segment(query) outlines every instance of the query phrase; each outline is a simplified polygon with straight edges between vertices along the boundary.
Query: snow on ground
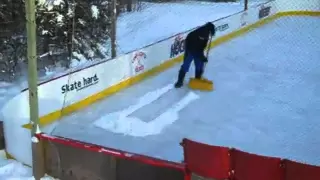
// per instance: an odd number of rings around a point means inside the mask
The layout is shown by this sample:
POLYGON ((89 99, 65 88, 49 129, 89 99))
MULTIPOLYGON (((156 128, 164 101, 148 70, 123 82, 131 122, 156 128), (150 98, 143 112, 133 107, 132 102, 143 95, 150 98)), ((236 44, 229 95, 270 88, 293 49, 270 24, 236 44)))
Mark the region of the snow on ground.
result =
POLYGON ((217 3, 193 1, 184 1, 186 2, 172 3, 162 3, 158 4, 152 3, 143 3, 143 8, 141 12, 124 13, 118 18, 117 27, 117 39, 118 51, 121 53, 125 53, 148 45, 176 34, 193 28, 203 24, 209 21, 212 21, 235 13, 243 10, 244 8, 243 4, 239 3, 217 3))
MULTIPOLYGON (((4 150, 0 151, 0 180, 32 180, 36 179, 32 176, 32 169, 29 167, 25 166, 19 162, 18 162, 14 160, 10 160, 6 159, 5 154, 4 150)), ((41 179, 43 180, 53 180, 55 179, 47 176, 43 178, 41 179)))
MULTIPOLYGON (((320 143, 318 136, 320 129, 318 118, 320 114, 320 85, 318 80, 320 66, 318 49, 320 48, 320 19, 315 17, 286 17, 273 22, 224 44, 211 51, 206 76, 215 81, 216 90, 210 93, 202 92, 193 92, 200 97, 190 102, 182 101, 191 92, 186 88, 164 92, 165 88, 174 82, 178 71, 179 65, 161 74, 120 92, 115 95, 95 104, 80 112, 75 113, 63 119, 51 132, 52 134, 128 151, 180 162, 183 158, 182 150, 178 143, 185 137, 211 144, 235 147, 245 151, 265 155, 287 158, 320 166, 320 154, 318 150, 320 143), (156 133, 142 131, 144 127, 151 127, 156 133), (156 121, 160 116, 167 117, 166 121, 156 121), (140 105, 144 101, 152 101, 145 106, 140 105), (119 116, 118 111, 126 112, 119 116), (140 98, 149 94, 149 98, 140 98), (174 114, 170 111, 175 108, 174 114), (154 121, 158 122, 151 126, 154 121)), ((188 75, 193 76, 193 68, 188 75)))

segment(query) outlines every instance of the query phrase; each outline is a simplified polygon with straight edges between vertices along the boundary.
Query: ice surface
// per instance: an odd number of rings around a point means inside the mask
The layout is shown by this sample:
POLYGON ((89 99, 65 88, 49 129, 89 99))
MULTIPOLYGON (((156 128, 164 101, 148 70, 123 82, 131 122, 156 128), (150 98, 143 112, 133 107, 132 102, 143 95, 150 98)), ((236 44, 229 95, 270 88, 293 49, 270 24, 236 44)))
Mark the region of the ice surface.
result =
MULTIPOLYGON (((206 143, 238 148, 245 151, 265 155, 281 157, 313 164, 320 165, 320 140, 318 136, 320 132, 320 125, 318 121, 320 114, 320 83, 319 79, 320 57, 319 51, 320 45, 320 19, 313 17, 287 17, 282 18, 224 44, 211 51, 206 72, 206 76, 214 81, 216 90, 212 92, 195 92, 201 97, 187 106, 178 113, 178 119, 164 129, 160 134, 154 135, 137 137, 124 133, 115 133, 95 126, 94 122, 111 113, 123 110, 129 106, 138 103, 143 95, 163 87, 176 79, 179 66, 173 68, 134 86, 120 92, 115 95, 88 108, 65 118, 61 122, 54 130, 53 134, 119 149, 180 162, 183 158, 182 150, 178 143, 185 137, 206 143)), ((180 96, 190 90, 183 88, 172 92, 180 96)), ((171 100, 172 95, 167 98, 163 97, 158 103, 166 103, 171 100)), ((150 108, 155 106, 141 108, 147 113, 155 110, 150 108)), ((188 75, 193 75, 193 67, 188 75)), ((107 124, 109 119, 102 118, 107 124)), ((117 122, 120 126, 124 122, 117 122)))

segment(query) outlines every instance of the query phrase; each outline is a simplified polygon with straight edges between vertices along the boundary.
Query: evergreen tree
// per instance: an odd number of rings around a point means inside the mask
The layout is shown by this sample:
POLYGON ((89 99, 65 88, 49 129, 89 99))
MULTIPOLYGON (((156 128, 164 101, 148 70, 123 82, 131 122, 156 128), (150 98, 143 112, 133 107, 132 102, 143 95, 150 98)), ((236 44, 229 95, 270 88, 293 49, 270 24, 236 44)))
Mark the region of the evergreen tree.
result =
POLYGON ((94 0, 90 1, 84 0, 77 0, 75 12, 75 23, 74 25, 75 31, 74 35, 75 39, 74 43, 76 52, 82 55, 87 59, 104 58, 108 55, 102 46, 106 46, 108 39, 109 41, 110 23, 110 18, 109 20, 110 14, 108 8, 109 3, 107 1, 99 0, 94 0))
POLYGON ((24 35, 25 29, 24 7, 22 1, 18 0, 2 0, 2 2, 0 5, 0 72, 1 80, 9 80, 14 77, 16 73, 17 67, 19 61, 24 61, 26 58, 26 39, 24 35))
MULTIPOLYGON (((88 60, 102 59, 108 57, 110 51, 109 47, 111 16, 111 3, 106 0, 36 0, 36 7, 37 39, 37 52, 40 58, 39 64, 55 64, 58 60, 68 67, 70 63, 70 57, 76 59, 84 58, 88 60)), ((19 62, 27 63, 26 50, 27 46, 26 35, 25 0, 2 0, 0 7, 0 72, 4 71, 13 74, 19 62)), ((37 66, 42 69, 41 65, 37 66)))
POLYGON ((56 51, 60 52, 64 59, 71 57, 77 59, 84 57, 85 59, 92 60, 98 58, 105 58, 107 54, 101 47, 105 45, 109 38, 109 30, 108 5, 107 1, 67 0, 61 1, 53 1, 38 5, 37 22, 38 20, 38 32, 44 44, 42 53, 51 52, 50 47, 54 47, 56 51))

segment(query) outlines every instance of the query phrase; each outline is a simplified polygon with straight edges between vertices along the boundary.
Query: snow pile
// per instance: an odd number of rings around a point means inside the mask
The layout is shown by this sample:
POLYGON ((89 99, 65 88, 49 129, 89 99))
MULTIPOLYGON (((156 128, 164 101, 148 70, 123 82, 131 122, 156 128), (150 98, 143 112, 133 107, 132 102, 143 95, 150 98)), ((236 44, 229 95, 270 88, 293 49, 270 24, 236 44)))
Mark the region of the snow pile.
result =
MULTIPOLYGON (((21 163, 14 160, 9 160, 5 158, 5 152, 2 150, 0 153, 0 180, 32 180, 36 179, 32 176, 32 169, 26 166, 25 166, 21 163)), ((48 176, 47 176, 40 179, 45 180, 54 180, 56 179, 48 176)))
POLYGON ((133 117, 132 113, 150 104, 154 103, 158 103, 157 100, 162 97, 165 97, 169 91, 173 89, 173 84, 169 84, 166 86, 147 93, 139 99, 139 100, 136 104, 132 105, 127 108, 120 111, 115 112, 107 114, 103 116, 94 122, 94 125, 100 128, 113 132, 132 136, 141 137, 152 135, 157 135, 161 133, 166 127, 172 124, 180 118, 178 112, 185 107, 190 103, 195 100, 199 98, 199 96, 193 92, 190 92, 186 95, 178 102, 173 105, 168 107, 168 109, 156 118, 148 122, 146 122, 137 117, 133 117))

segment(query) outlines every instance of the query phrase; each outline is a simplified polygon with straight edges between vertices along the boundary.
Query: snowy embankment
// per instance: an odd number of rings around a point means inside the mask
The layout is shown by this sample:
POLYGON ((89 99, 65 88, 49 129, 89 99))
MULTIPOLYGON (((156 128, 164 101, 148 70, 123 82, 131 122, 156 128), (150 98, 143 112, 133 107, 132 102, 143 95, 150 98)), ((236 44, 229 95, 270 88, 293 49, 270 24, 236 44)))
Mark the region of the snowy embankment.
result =
MULTIPOLYGON (((183 31, 185 31, 205 23, 243 10, 243 4, 238 2, 236 3, 221 3, 199 2, 188 2, 173 3, 163 3, 159 4, 147 3, 143 3, 143 9, 139 12, 124 13, 118 18, 117 27, 117 37, 118 55, 138 49, 166 38, 183 31)), ((29 180, 33 179, 31 168, 25 166, 20 163, 13 160, 6 160, 3 151, 0 161, 0 180, 24 179, 29 180)), ((0 82, 0 108, 12 97, 22 89, 27 87, 27 77, 25 76, 18 82, 10 84, 0 82)), ((61 74, 67 72, 57 67, 57 71, 49 72, 46 77, 41 77, 40 80, 43 80, 61 75, 61 74)), ((79 67, 88 65, 84 59, 82 61, 73 63, 72 67, 78 66, 79 67)))
POLYGON ((244 5, 238 2, 234 3, 217 3, 207 2, 185 1, 186 2, 174 3, 163 3, 159 4, 149 3, 143 3, 143 8, 140 12, 124 13, 118 18, 117 27, 117 38, 118 54, 126 53, 172 36, 180 32, 186 31, 203 24, 232 14, 244 10, 244 5))

